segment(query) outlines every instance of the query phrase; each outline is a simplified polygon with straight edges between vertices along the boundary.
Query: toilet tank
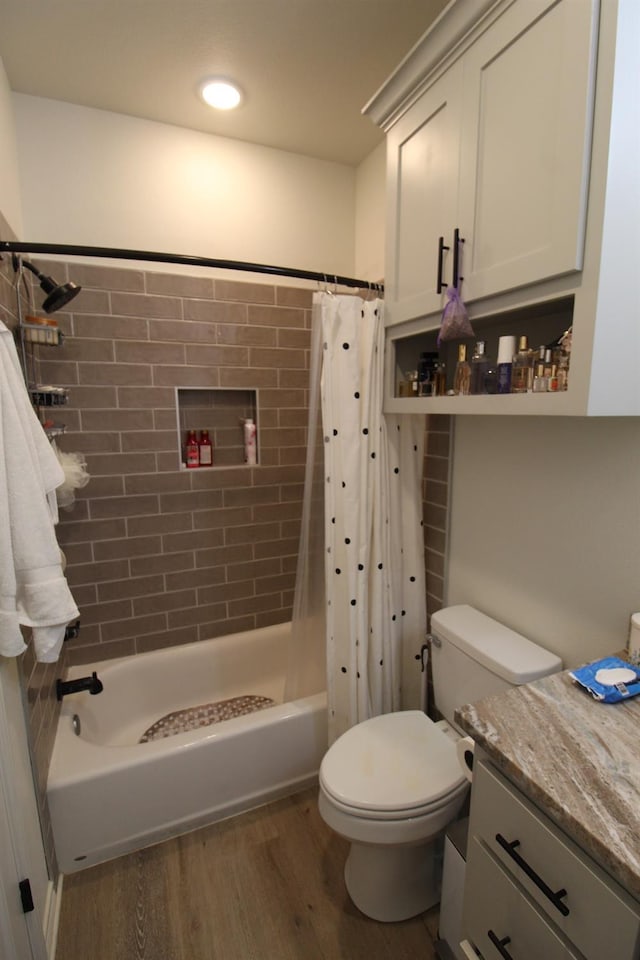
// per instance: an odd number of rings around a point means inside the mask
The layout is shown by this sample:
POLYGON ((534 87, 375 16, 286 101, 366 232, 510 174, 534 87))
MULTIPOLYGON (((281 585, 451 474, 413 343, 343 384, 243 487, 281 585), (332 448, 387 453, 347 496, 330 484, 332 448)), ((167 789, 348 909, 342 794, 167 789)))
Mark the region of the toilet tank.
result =
POLYGON ((431 616, 431 656, 435 705, 442 715, 452 724, 454 711, 459 706, 476 701, 514 686, 524 684, 562 669, 562 661, 552 653, 469 605, 459 605, 444 608, 431 616))

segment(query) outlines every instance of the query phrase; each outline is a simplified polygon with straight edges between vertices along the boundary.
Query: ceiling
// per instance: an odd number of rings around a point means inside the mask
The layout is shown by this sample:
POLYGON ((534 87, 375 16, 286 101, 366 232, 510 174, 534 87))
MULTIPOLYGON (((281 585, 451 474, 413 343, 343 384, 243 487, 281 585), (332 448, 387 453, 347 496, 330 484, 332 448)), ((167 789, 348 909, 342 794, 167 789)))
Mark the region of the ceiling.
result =
POLYGON ((358 164, 381 140, 380 132, 359 112, 444 6, 447 0, 0 0, 0 53, 12 90, 176 125, 352 165, 358 164), (218 114, 197 98, 199 82, 212 74, 233 78, 245 92, 245 103, 235 112, 218 114))

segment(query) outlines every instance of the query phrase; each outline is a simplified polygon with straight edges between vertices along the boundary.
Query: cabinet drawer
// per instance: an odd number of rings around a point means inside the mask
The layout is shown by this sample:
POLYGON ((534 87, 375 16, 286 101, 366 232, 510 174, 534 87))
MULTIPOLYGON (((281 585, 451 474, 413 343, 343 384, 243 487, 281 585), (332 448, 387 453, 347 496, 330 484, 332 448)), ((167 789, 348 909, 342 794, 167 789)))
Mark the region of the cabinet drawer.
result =
POLYGON ((517 960, 580 960, 580 954, 576 951, 557 934, 545 917, 521 891, 502 868, 486 851, 476 837, 469 844, 467 867, 467 884, 465 897, 463 927, 464 933, 480 952, 484 960, 500 960, 507 957, 517 960))
POLYGON ((479 838, 562 932, 588 958, 599 960, 604 957, 634 957, 640 938, 640 914, 638 906, 614 881, 543 814, 491 767, 482 762, 476 765, 473 788, 470 830, 472 835, 479 838))

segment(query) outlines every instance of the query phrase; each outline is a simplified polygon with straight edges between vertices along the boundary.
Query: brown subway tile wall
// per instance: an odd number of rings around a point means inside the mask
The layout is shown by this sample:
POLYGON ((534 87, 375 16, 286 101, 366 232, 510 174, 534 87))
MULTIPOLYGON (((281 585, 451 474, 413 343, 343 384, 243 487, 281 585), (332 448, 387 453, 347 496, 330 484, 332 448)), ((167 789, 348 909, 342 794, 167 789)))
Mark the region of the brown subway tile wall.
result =
POLYGON ((59 539, 68 556, 67 574, 72 590, 83 597, 81 637, 67 645, 71 662, 82 662, 194 640, 289 619, 294 584, 305 456, 311 291, 101 266, 39 264, 41 269, 82 284, 84 290, 61 316, 69 336, 63 346, 55 350, 38 347, 46 381, 70 388, 66 434, 59 442, 64 450, 85 453, 91 481, 79 494, 73 509, 61 516, 59 539), (180 466, 186 429, 208 429, 213 443, 214 467, 188 471, 180 466), (253 416, 258 422, 258 465, 243 465, 242 418, 253 416))

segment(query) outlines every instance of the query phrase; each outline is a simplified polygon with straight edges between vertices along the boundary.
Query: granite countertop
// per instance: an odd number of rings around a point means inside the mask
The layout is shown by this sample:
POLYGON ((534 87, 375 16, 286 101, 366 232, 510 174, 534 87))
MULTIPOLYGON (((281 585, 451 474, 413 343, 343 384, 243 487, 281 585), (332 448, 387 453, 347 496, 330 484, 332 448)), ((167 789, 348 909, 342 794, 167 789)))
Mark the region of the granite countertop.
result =
POLYGON ((455 712, 456 721, 485 751, 496 766, 636 899, 640 902, 640 697, 616 704, 599 703, 574 683, 565 671, 462 707, 455 712))

